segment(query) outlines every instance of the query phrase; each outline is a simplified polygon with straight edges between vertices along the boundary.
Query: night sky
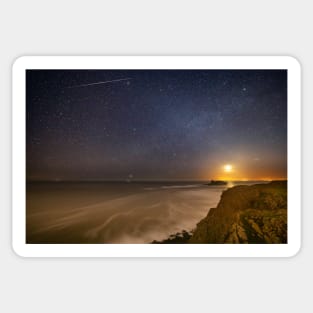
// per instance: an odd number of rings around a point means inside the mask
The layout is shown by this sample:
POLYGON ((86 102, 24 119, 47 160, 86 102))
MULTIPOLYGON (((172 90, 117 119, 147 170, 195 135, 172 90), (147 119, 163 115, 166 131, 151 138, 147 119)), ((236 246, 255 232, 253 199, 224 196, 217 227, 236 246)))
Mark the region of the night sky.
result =
POLYGON ((283 179, 287 178, 287 71, 283 70, 27 70, 26 79, 27 121, 26 125, 27 155, 27 181, 42 180, 51 181, 62 180, 195 180, 228 179, 232 180, 283 179), (225 173, 222 168, 226 164, 231 164, 233 168, 232 173, 225 173))

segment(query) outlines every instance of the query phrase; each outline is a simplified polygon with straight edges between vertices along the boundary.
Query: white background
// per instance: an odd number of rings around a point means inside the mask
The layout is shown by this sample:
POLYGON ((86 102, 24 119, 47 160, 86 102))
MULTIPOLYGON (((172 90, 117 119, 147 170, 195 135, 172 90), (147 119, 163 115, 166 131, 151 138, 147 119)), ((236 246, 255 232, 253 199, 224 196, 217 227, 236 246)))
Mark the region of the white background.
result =
POLYGON ((196 311, 219 312, 310 312, 313 308, 311 285, 313 273, 313 229, 312 224, 313 216, 309 190, 313 156, 309 135, 312 114, 313 50, 311 35, 313 26, 311 1, 253 1, 249 0, 189 1, 137 1, 58 1, 10 1, 0 2, 0 87, 0 148, 0 312, 191 312, 196 311), (16 56, 33 54, 54 55, 136 55, 140 54, 179 55, 291 55, 297 57, 302 64, 303 92, 303 215, 302 249, 298 255, 289 259, 81 259, 23 259, 16 256, 11 248, 11 71, 11 65, 16 56))

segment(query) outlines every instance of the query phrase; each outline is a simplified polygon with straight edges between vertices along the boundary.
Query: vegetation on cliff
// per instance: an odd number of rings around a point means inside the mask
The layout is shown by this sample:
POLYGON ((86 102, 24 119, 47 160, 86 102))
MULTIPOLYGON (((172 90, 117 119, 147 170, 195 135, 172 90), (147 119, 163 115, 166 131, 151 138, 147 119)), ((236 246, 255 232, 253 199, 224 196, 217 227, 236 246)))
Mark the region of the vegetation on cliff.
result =
POLYGON ((170 235, 170 237, 164 240, 159 241, 155 240, 151 243, 154 244, 184 244, 189 242, 187 241, 191 238, 192 234, 193 233, 190 233, 185 230, 181 231, 183 232, 179 232, 175 234, 170 235))

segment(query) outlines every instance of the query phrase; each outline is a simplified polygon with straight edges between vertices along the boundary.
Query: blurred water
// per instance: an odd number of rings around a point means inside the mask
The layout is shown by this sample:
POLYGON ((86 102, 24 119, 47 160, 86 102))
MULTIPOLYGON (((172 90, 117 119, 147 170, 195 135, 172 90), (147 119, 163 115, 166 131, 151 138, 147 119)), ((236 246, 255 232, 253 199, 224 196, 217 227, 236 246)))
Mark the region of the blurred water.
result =
POLYGON ((206 216, 210 208, 215 207, 218 203, 222 192, 228 186, 206 186, 201 183, 188 182, 180 183, 114 183, 27 183, 26 237, 27 243, 146 243, 167 238, 171 234, 184 230, 191 231, 201 219, 206 216))

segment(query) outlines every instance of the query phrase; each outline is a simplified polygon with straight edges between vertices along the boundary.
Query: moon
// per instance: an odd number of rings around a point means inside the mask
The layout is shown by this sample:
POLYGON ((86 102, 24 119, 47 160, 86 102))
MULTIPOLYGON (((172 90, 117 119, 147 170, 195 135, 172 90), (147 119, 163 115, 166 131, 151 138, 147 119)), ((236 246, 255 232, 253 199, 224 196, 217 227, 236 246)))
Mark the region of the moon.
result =
POLYGON ((223 166, 224 172, 229 173, 233 171, 233 166, 230 164, 226 164, 223 166))

